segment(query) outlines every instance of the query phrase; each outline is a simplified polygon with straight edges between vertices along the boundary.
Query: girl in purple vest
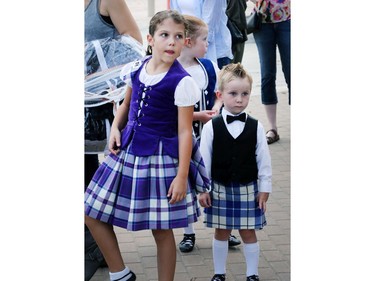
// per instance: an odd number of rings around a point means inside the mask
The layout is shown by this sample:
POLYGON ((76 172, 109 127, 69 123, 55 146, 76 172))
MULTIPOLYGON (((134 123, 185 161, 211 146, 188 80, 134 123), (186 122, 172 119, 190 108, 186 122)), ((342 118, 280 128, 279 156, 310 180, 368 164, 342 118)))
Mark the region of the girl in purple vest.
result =
POLYGON ((259 246, 256 235, 255 230, 263 228, 266 224, 265 214, 268 197, 272 189, 272 176, 271 161, 267 142, 262 124, 245 113, 249 101, 252 83, 252 79, 243 68, 240 63, 225 65, 220 72, 217 97, 223 101, 224 107, 221 114, 215 117, 204 125, 202 132, 200 145, 201 153, 212 181, 212 191, 208 194, 200 194, 199 201, 206 213, 205 221, 206 227, 215 228, 213 243, 214 276, 211 281, 224 281, 226 277, 226 261, 228 253, 228 237, 233 229, 238 229, 243 242, 243 252, 245 256, 247 281, 258 281, 259 246))
POLYGON ((209 181, 197 145, 192 133, 193 107, 200 97, 200 92, 194 81, 176 59, 179 55, 185 43, 186 21, 178 12, 169 10, 156 13, 151 20, 147 37, 148 44, 152 49, 152 55, 132 65, 130 75, 125 75, 124 80, 129 86, 124 101, 120 106, 113 122, 109 142, 109 149, 111 153, 104 161, 96 172, 85 193, 85 221, 103 253, 110 270, 110 280, 136 280, 136 275, 125 264, 122 258, 113 228, 113 225, 133 231, 151 229, 157 246, 158 276, 148 278, 163 281, 170 281, 174 279, 176 260, 176 247, 173 229, 185 227, 190 223, 196 222, 200 214, 195 191, 209 192, 209 181))

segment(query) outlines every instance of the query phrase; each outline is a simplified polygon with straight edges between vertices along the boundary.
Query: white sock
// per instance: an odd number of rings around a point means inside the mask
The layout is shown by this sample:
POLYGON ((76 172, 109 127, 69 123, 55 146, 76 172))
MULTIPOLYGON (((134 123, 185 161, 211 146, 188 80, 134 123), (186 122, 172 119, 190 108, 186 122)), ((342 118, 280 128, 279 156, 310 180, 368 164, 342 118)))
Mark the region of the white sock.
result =
POLYGON ((259 243, 257 242, 255 243, 243 244, 243 250, 246 262, 247 267, 246 276, 257 275, 258 275, 259 254, 260 249, 259 247, 259 243))
POLYGON ((127 280, 132 276, 130 275, 125 278, 122 277, 125 277, 128 273, 129 275, 130 271, 128 267, 125 267, 125 269, 119 272, 109 272, 110 280, 112 281, 119 280, 123 281, 123 280, 125 281, 127 280))
POLYGON ((226 274, 226 262, 228 254, 228 242, 227 240, 223 241, 219 241, 214 238, 213 241, 212 246, 213 252, 214 272, 216 274, 226 274))
POLYGON ((188 226, 184 228, 184 234, 195 234, 194 230, 193 223, 189 223, 191 224, 188 224, 188 226))

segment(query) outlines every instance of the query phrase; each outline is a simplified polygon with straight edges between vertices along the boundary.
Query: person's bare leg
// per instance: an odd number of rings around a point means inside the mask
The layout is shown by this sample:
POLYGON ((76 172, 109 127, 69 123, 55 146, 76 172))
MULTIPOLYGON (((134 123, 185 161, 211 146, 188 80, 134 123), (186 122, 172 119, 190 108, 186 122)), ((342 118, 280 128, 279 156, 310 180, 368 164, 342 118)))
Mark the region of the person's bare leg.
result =
POLYGON ((247 244, 250 243, 255 243, 257 242, 257 238, 256 235, 255 230, 251 229, 242 229, 244 230, 239 230, 239 233, 243 242, 247 244))
POLYGON ((274 143, 275 142, 279 140, 279 136, 277 128, 277 104, 271 104, 269 105, 265 105, 266 116, 267 116, 269 128, 270 129, 266 130, 266 136, 268 144, 274 143))
POLYGON ((157 255, 158 277, 158 281, 173 281, 175 272, 176 262, 176 248, 174 235, 171 229, 165 230, 152 230, 153 235, 157 246, 157 255))
POLYGON ((277 130, 277 117, 276 119, 277 111, 277 104, 271 104, 269 105, 264 105, 265 107, 266 114, 269 126, 269 129, 274 129, 276 132, 277 130))
POLYGON ((110 272, 119 272, 125 269, 125 265, 122 258, 119 247, 118 243, 117 238, 113 229, 113 226, 87 216, 85 216, 85 222, 95 240, 105 259, 107 263, 110 272))

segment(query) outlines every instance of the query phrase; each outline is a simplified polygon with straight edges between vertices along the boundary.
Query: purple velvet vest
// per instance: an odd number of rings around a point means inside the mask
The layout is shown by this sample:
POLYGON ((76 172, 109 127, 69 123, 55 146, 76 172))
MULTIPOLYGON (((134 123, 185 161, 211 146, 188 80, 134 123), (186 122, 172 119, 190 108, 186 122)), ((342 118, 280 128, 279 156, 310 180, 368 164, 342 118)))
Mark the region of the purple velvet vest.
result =
POLYGON ((132 74, 132 95, 131 99, 127 125, 122 132, 121 149, 125 149, 129 144, 131 152, 138 156, 146 156, 155 155, 158 151, 159 143, 161 140, 163 147, 163 154, 167 154, 178 159, 178 114, 177 107, 174 103, 174 95, 176 87, 182 78, 189 75, 176 59, 163 79, 155 85, 148 86, 139 81, 139 77, 141 70, 149 59, 146 59, 141 66, 132 74))

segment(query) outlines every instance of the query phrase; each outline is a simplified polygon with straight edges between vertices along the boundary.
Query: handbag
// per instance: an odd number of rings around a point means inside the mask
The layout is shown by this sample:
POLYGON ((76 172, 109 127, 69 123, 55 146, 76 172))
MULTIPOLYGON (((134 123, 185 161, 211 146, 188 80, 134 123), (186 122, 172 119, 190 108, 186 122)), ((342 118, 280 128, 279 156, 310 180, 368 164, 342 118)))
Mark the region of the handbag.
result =
POLYGON ((113 103, 107 103, 102 105, 94 107, 85 107, 85 141, 105 141, 108 137, 109 131, 114 118, 113 109, 114 106, 113 103))
POLYGON ((246 38, 245 38, 243 33, 242 33, 234 22, 228 18, 227 26, 231 34, 232 42, 232 44, 242 43, 246 41, 248 39, 246 38))
POLYGON ((102 152, 106 152, 112 122, 117 108, 124 98, 126 86, 120 76, 120 72, 123 66, 128 63, 139 59, 144 56, 143 46, 133 38, 127 35, 120 35, 114 38, 109 37, 91 41, 85 43, 85 92, 84 125, 85 154, 97 154, 102 152))
MULTIPOLYGON (((255 9, 247 18, 247 34, 250 34, 256 32, 260 30, 262 25, 262 15, 259 10, 257 10, 255 9)), ((264 1, 265 0, 262 0, 262 1, 259 7, 261 7, 264 1)))

